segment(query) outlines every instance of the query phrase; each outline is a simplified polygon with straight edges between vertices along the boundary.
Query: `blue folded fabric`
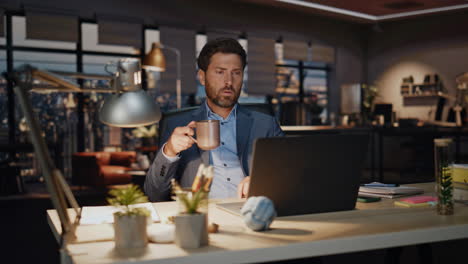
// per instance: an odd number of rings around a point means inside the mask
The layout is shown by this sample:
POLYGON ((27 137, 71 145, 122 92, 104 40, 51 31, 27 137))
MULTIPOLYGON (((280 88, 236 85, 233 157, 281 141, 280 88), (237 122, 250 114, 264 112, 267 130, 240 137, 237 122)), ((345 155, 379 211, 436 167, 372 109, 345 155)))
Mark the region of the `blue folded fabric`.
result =
POLYGON ((244 223, 251 229, 255 231, 260 231, 267 230, 274 219, 277 215, 272 201, 266 197, 262 196, 256 197, 250 197, 246 202, 242 208, 241 213, 243 217, 244 223))

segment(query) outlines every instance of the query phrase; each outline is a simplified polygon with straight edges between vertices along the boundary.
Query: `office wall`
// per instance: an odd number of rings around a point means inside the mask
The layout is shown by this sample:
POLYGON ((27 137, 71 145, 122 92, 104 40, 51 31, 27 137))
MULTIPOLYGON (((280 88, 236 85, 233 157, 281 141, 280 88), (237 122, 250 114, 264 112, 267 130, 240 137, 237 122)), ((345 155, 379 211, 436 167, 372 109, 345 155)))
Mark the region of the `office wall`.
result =
MULTIPOLYGON (((468 25, 468 11, 460 11, 455 13, 434 15, 397 22, 387 22, 379 24, 380 30, 370 29, 368 48, 368 82, 377 84, 381 95, 376 101, 392 103, 398 117, 406 118, 410 117, 433 120, 436 108, 436 100, 421 101, 413 100, 409 103, 418 105, 404 105, 402 96, 400 94, 400 87, 403 77, 413 75, 415 83, 422 83, 425 74, 438 74, 449 94, 455 96, 456 90, 455 78, 458 74, 468 71, 468 28, 463 25, 468 25)), ((443 114, 446 118, 448 107, 453 104, 453 100, 448 100, 443 114)))
POLYGON ((14 10, 21 10, 22 5, 38 6, 57 10, 64 9, 76 11, 81 18, 94 20, 96 15, 114 15, 141 19, 142 23, 159 26, 163 25, 197 30, 214 31, 239 33, 244 32, 248 35, 261 35, 271 37, 275 39, 280 36, 332 46, 336 48, 336 62, 332 69, 330 83, 330 107, 332 112, 338 112, 339 102, 339 88, 342 83, 360 82, 363 76, 362 63, 364 59, 362 52, 362 38, 359 25, 334 19, 319 16, 315 16, 300 11, 230 0, 221 1, 209 0, 177 0, 165 1, 143 0, 136 1, 124 0, 105 0, 95 1, 91 0, 73 1, 47 0, 7 0, 3 5, 14 10))

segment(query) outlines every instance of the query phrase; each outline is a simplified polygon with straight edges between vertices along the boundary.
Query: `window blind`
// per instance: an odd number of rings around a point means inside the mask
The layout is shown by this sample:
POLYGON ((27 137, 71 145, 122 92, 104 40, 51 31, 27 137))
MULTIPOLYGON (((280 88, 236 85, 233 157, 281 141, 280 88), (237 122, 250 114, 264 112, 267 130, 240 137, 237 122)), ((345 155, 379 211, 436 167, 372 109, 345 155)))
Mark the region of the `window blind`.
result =
POLYGON ((68 10, 63 10, 29 7, 25 7, 26 21, 26 39, 50 40, 57 41, 78 42, 78 16, 76 12, 68 10))
POLYGON ((4 37, 5 36, 4 27, 5 23, 4 25, 4 10, 2 9, 0 9, 0 37, 4 37))
POLYGON ((223 32, 207 32, 207 37, 208 41, 210 41, 219 38, 232 38, 237 40, 239 34, 235 33, 223 32))
POLYGON ((134 18, 110 16, 108 15, 100 15, 97 17, 98 29, 98 40, 99 44, 120 45, 127 46, 131 46, 136 48, 140 48, 142 44, 142 22, 134 18))
POLYGON ((306 61, 307 59, 308 46, 307 42, 303 41, 291 40, 284 40, 283 43, 283 47, 284 59, 289 60, 299 60, 306 61))
POLYGON ((275 49, 274 51, 275 40, 266 38, 256 37, 248 37, 248 81, 248 94, 273 94, 276 85, 275 76, 275 49))
MULTIPOLYGON (((169 27, 160 27, 160 41, 165 46, 176 48, 180 51, 181 59, 181 89, 183 94, 195 93, 197 89, 196 78, 196 66, 195 43, 195 31, 180 29, 169 27)), ((175 53, 167 49, 162 49, 166 59, 166 72, 161 73, 160 92, 166 92, 175 93, 176 89, 177 67, 176 57, 175 53)))
POLYGON ((313 44, 311 47, 311 55, 312 61, 316 62, 333 63, 335 59, 335 55, 334 48, 329 46, 313 44))

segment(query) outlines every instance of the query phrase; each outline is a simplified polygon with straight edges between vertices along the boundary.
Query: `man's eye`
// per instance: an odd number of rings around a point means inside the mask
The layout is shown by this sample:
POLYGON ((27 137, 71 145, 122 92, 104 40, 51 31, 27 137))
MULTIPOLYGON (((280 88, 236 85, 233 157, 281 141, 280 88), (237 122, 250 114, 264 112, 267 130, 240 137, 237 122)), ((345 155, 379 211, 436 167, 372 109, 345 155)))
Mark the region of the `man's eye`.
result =
POLYGON ((233 74, 239 76, 237 75, 241 75, 241 71, 236 71, 234 72, 233 73, 233 74))
POLYGON ((223 74, 223 71, 216 71, 217 74, 223 74))

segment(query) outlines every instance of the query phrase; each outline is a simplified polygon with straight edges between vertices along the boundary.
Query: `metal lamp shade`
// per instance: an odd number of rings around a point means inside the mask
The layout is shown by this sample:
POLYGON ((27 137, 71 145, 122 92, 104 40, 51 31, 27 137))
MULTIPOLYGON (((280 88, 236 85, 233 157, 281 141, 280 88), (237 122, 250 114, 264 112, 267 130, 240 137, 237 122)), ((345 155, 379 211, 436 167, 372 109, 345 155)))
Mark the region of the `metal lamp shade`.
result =
POLYGON ((99 115, 100 121, 109 126, 122 127, 135 127, 149 125, 158 122, 161 117, 161 112, 159 107, 147 93, 143 90, 138 91, 113 94, 106 99, 101 107, 99 115))
POLYGON ((160 44, 156 42, 152 44, 152 48, 150 52, 144 57, 143 64, 143 68, 153 71, 164 72, 166 68, 166 62, 165 57, 162 51, 161 52, 160 44))

